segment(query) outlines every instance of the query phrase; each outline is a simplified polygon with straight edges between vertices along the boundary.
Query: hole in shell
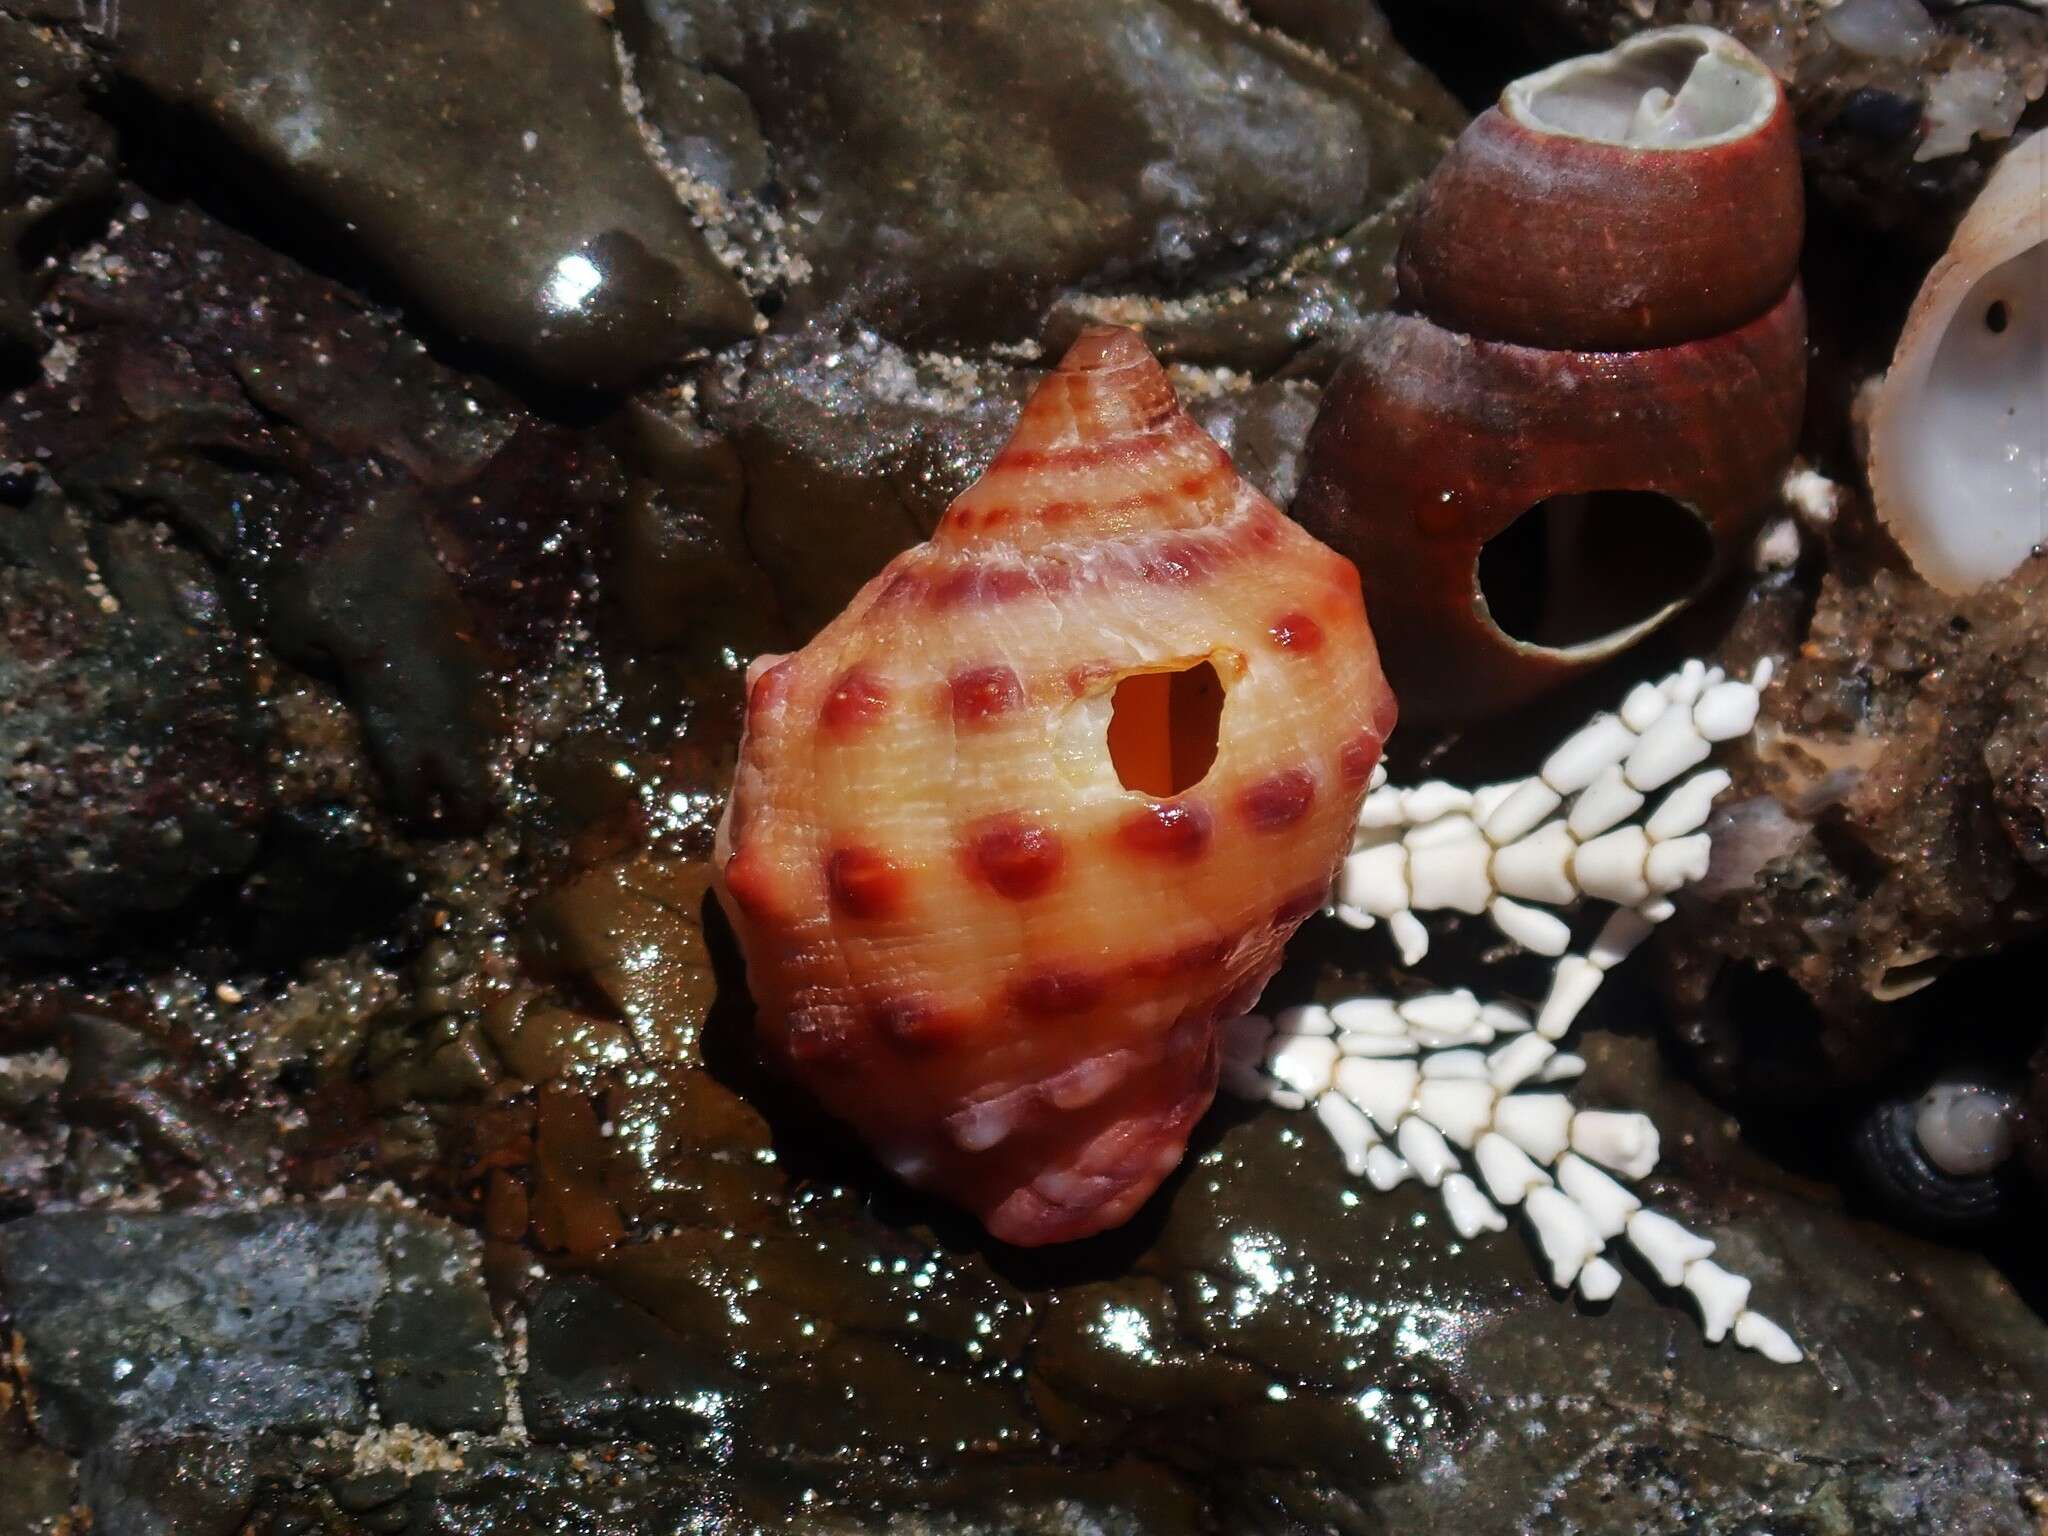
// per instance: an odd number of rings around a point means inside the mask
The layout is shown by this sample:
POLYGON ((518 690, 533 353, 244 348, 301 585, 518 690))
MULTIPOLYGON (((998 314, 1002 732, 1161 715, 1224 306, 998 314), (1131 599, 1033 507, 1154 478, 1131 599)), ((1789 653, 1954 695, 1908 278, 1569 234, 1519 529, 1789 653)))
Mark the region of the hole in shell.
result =
POLYGON ((1538 502, 1481 548, 1478 570, 1480 596, 1493 621, 1511 640, 1557 650, 1622 642, 1642 633, 1694 596, 1710 573, 1714 551, 1708 530, 1694 514, 1673 499, 1650 492, 1607 490, 1557 496, 1538 502))
POLYGON ((1175 670, 1144 672, 1125 677, 1116 685, 1107 740, 1112 763, 1122 787, 1168 799, 1193 787, 1206 775, 1217 754, 1224 692, 1221 680, 1211 663, 1204 661, 1175 670))
POLYGON ((1984 322, 1987 329, 1993 334, 2003 334, 2009 323, 2009 310, 2005 300, 1999 299, 1992 302, 1985 311, 1984 322))
POLYGON ((1589 57, 1570 60, 1510 85, 1503 103, 1511 116, 1550 133, 1607 143, 1654 149, 1688 149, 1725 142, 1758 130, 1769 118, 1778 100, 1771 78, 1747 56, 1710 45, 1708 38, 1696 33, 1657 38, 1589 57))

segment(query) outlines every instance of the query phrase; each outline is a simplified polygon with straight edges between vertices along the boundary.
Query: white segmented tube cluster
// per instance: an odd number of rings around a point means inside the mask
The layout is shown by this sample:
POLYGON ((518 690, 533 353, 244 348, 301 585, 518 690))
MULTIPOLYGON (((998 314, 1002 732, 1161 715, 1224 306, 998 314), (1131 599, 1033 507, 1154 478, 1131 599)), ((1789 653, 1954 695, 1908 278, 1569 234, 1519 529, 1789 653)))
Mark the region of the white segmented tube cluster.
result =
POLYGON ((1731 777, 1719 768, 1692 773, 1717 744, 1749 732, 1774 668, 1766 659, 1747 682, 1692 661, 1659 683, 1638 684, 1614 713, 1599 714, 1552 752, 1534 777, 1469 791, 1438 781, 1402 788, 1377 775, 1361 810, 1353 847, 1338 875, 1333 904, 1340 920, 1363 930, 1385 920, 1405 965, 1420 963, 1429 946, 1418 912, 1444 910, 1487 914, 1502 934, 1531 952, 1560 958, 1537 1028, 1554 1038, 1561 1036, 1594 994, 1605 972, 1620 961, 1671 911, 1670 894, 1705 875, 1712 849, 1702 828, 1731 777), (1570 956, 1571 927, 1553 911, 1590 898, 1621 907, 1585 956, 1570 956), (1641 824, 1630 821, 1662 792, 1641 824))
POLYGON ((1222 1082, 1232 1091, 1292 1108, 1312 1106, 1350 1171, 1384 1192, 1411 1178, 1437 1190, 1460 1237, 1506 1229, 1506 1211, 1520 1207, 1553 1284, 1597 1303, 1615 1294, 1623 1273, 1605 1254, 1610 1242, 1624 1240, 1666 1284, 1692 1295, 1710 1342, 1727 1337, 1782 1364, 1803 1358, 1787 1332, 1747 1306, 1750 1283, 1712 1261, 1713 1243, 1646 1207, 1622 1181, 1648 1175, 1659 1151, 1656 1128, 1643 1114, 1576 1109, 1564 1095, 1539 1089, 1579 1074, 1585 1062, 1557 1047, 1610 968, 1620 964, 1674 909, 1668 894, 1703 875, 1711 848, 1701 829, 1730 776, 1715 768, 1693 774, 1716 744, 1747 733, 1772 670, 1768 660, 1744 683, 1694 661, 1661 682, 1637 685, 1613 714, 1600 715, 1565 741, 1532 778, 1470 791, 1436 781, 1404 789, 1376 771, 1336 893, 1336 915, 1356 928, 1385 921, 1407 965, 1427 952, 1419 911, 1487 912, 1506 936, 1535 952, 1560 956, 1549 992, 1535 1018, 1462 989, 1395 999, 1362 997, 1238 1019, 1224 1032, 1222 1082), (1588 897, 1618 904, 1584 954, 1569 954, 1570 928, 1551 911, 1588 897), (1673 782, 1640 825, 1630 820, 1673 782))

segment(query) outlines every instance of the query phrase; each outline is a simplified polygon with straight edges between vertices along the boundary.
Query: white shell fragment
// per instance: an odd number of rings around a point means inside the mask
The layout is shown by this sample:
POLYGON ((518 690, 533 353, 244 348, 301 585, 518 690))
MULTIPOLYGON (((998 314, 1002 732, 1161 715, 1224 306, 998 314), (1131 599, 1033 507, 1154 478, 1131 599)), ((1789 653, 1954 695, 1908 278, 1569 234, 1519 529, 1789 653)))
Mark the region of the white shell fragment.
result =
POLYGON ((2048 274, 2048 133, 2036 133, 2007 153, 1983 188, 1910 310, 1871 417, 1867 469, 1876 510, 1920 574, 1941 590, 1962 594, 2009 573, 2048 537, 2048 274))
POLYGON ((1557 1047, 1603 982, 1675 909, 1668 894, 1704 875, 1712 841, 1702 829, 1731 776, 1716 768, 1684 776, 1720 743, 1748 732, 1773 669, 1766 659, 1745 683, 1694 661, 1665 679, 1633 688, 1616 714, 1599 716, 1547 759, 1541 776, 1467 790, 1437 780, 1407 789, 1376 777, 1335 889, 1337 916, 1361 929, 1383 920, 1408 966, 1429 947, 1420 911, 1485 912, 1503 934, 1533 953, 1557 956, 1549 992, 1536 1015, 1463 989, 1301 1006, 1233 1021, 1222 1034, 1222 1083, 1233 1092, 1293 1109, 1311 1105, 1350 1174, 1385 1192, 1412 1178, 1437 1191, 1452 1229, 1465 1241, 1509 1225, 1504 1212, 1521 1207, 1551 1283, 1595 1305, 1614 1296, 1625 1276, 1606 1252, 1616 1242, 1632 1247, 1664 1285, 1690 1296, 1710 1342, 1726 1338, 1779 1364, 1803 1358, 1786 1330, 1749 1307, 1750 1281, 1713 1262, 1714 1242, 1647 1208, 1627 1183, 1650 1174, 1660 1153, 1656 1125, 1637 1112, 1577 1108, 1566 1094, 1541 1088, 1582 1074, 1586 1061, 1557 1047), (1617 902, 1583 953, 1570 952, 1572 927, 1558 911, 1591 899, 1617 902), (1658 790, 1663 797, 1640 823, 1634 819, 1658 790))

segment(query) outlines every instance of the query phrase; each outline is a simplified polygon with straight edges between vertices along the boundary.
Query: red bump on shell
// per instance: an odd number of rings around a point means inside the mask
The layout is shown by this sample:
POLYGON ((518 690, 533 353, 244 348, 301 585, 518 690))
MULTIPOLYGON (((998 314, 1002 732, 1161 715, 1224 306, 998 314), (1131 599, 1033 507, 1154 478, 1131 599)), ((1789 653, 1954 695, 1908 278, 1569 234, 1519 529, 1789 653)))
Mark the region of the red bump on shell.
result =
POLYGON ((836 848, 826 859, 826 884, 834 908, 850 917, 866 919, 882 919, 899 915, 904 907, 908 881, 905 873, 881 853, 863 846, 853 845, 836 848))
POLYGON ((956 1041, 963 1031, 964 1020, 943 1008, 929 994, 913 992, 883 997, 870 1003, 867 1009, 867 1021, 877 1033, 901 1046, 921 1050, 936 1048, 956 1041))
POLYGON ((1064 846, 1056 832, 1018 815, 999 815, 977 821, 969 827, 962 848, 970 873, 1001 895, 1012 900, 1025 900, 1041 895, 1056 882, 1064 863, 1064 846))
POLYGON ((1119 825, 1116 836, 1125 848, 1145 855, 1180 862, 1190 862, 1201 857, 1208 847, 1213 829, 1213 818, 1202 803, 1183 798, 1147 804, 1128 813, 1119 825))
POLYGON ((1268 634, 1276 648, 1304 657, 1318 650, 1323 644, 1324 634, 1320 625, 1309 614, 1296 610, 1284 614, 1273 620, 1268 627, 1268 634))
POLYGON ((1014 670, 1005 665, 990 665, 960 670, 949 679, 948 688, 951 715, 956 724, 965 727, 981 726, 1021 704, 1024 697, 1022 685, 1014 670))
POLYGON ((843 1061, 857 1054, 856 1024, 842 1006, 795 1008, 788 1015, 786 1029, 786 1049, 792 1060, 802 1064, 843 1061))
POLYGON ((851 735, 870 725, 887 710, 890 694, 885 684, 864 665, 856 665, 842 674, 826 698, 820 712, 820 726, 829 734, 842 737, 851 735))
POLYGON ((724 873, 725 888, 745 916, 756 923, 773 924, 779 919, 774 873, 767 861, 753 849, 743 848, 734 854, 727 863, 724 873))
POLYGON ((1269 834, 1284 830, 1305 817, 1313 804, 1317 788, 1315 775, 1307 767, 1293 767, 1269 776, 1250 785, 1240 792, 1236 802, 1239 815, 1254 831, 1269 834))
POLYGON ((1340 749, 1339 768, 1346 788, 1354 791, 1367 784, 1381 756, 1384 738, 1373 728, 1367 728, 1356 735, 1340 749))
POLYGON ((747 706, 750 717, 764 716, 778 707, 796 674, 793 665, 795 659, 793 655, 761 671, 754 681, 748 695, 747 706))

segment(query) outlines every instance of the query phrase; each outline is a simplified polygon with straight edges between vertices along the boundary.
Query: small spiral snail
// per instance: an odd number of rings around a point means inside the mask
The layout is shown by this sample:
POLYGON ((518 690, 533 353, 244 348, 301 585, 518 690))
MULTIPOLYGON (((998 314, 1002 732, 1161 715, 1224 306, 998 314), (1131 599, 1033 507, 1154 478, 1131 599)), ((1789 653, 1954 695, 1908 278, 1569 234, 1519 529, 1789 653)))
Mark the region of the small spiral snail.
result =
MULTIPOLYGON (((1472 124, 1424 187, 1397 259, 1397 309, 1368 320, 1313 426, 1296 518, 1359 563, 1390 679, 1422 718, 1474 717, 1512 706, 1623 650, 1669 619, 1731 563, 1773 495, 1798 440, 1805 385, 1805 307, 1797 276, 1804 207, 1793 126, 1780 85, 1754 55, 1712 28, 1681 27, 1642 34, 1608 53, 1569 61, 1516 82, 1472 124), (1620 492, 1668 497, 1704 530, 1701 569, 1651 611, 1581 643, 1509 634, 1480 585, 1481 550, 1540 503, 1569 514, 1593 496, 1620 492)), ((1618 548, 1609 548, 1592 600, 1643 583, 1618 548)))

